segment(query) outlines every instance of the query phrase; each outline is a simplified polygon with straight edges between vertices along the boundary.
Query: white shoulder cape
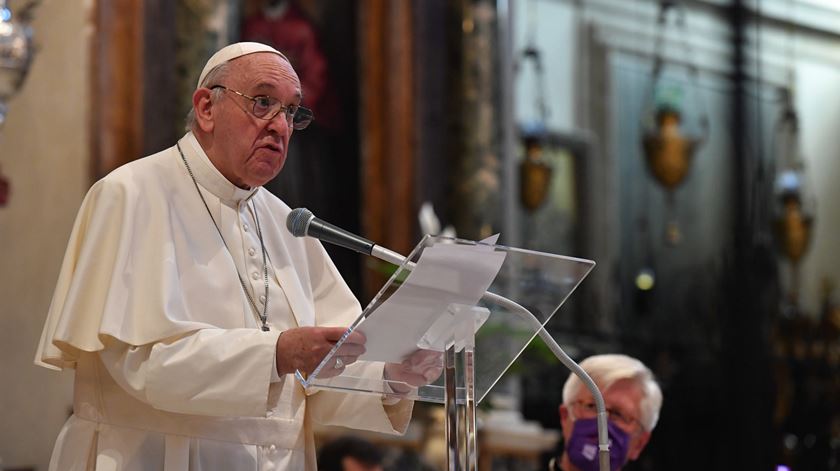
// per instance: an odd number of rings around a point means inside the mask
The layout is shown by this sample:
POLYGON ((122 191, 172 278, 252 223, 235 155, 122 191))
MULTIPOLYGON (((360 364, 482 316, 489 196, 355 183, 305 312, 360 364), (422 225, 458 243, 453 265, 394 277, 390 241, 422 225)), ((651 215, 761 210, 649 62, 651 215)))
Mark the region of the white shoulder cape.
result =
MULTIPOLYGON (((110 339, 137 346, 185 335, 200 329, 216 328, 225 329, 246 327, 250 316, 233 261, 214 228, 176 149, 172 147, 157 154, 124 165, 93 185, 86 196, 78 213, 66 252, 35 360, 37 364, 50 368, 73 367, 81 352, 101 351, 110 339)), ((358 302, 343 281, 321 245, 314 239, 293 237, 284 226, 290 207, 260 187, 252 197, 259 212, 263 235, 275 275, 287 297, 298 325, 350 325, 361 311, 358 302)), ((202 165, 194 146, 184 145, 185 137, 181 145, 191 166, 202 165)))

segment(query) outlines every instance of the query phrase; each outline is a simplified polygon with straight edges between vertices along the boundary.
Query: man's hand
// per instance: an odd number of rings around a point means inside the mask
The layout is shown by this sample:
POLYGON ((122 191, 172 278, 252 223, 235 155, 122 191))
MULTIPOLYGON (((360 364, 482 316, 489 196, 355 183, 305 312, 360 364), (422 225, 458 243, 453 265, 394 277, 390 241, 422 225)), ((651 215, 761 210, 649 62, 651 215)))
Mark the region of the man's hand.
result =
MULTIPOLYGON (((276 346, 276 358, 277 370, 280 375, 294 373, 297 369, 308 374, 315 369, 338 341, 347 329, 346 327, 302 327, 284 331, 278 339, 276 346)), ((337 376, 344 370, 344 366, 355 362, 359 356, 365 352, 364 344, 366 340, 362 333, 353 331, 347 338, 333 357, 330 364, 319 373, 319 377, 325 377, 337 376), (343 364, 335 364, 339 357, 343 364)))
MULTIPOLYGON (((424 386, 433 382, 443 373, 443 353, 429 350, 417 350, 409 356, 401 363, 385 363, 384 376, 385 380, 400 381, 414 387, 424 386)), ((397 393, 407 393, 410 388, 394 383, 389 383, 391 388, 397 393)))

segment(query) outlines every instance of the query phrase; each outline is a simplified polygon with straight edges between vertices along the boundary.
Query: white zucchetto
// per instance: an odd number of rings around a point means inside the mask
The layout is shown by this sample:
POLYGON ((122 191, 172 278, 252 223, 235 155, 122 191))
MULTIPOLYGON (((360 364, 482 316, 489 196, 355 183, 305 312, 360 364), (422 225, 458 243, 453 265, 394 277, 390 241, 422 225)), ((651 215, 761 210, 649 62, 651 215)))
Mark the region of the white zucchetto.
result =
POLYGON ((286 56, 279 51, 268 45, 256 42, 240 42, 226 46, 218 51, 208 60, 203 69, 198 80, 196 88, 200 88, 203 81, 209 72, 218 66, 236 58, 255 53, 262 52, 267 52, 276 54, 280 56, 288 62, 286 56))

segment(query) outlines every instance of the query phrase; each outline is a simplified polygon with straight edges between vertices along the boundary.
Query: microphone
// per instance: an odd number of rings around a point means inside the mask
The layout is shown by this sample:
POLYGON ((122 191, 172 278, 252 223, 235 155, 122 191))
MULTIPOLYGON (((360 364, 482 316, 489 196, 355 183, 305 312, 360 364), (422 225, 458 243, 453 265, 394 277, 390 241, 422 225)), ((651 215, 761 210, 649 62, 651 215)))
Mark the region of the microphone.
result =
POLYGON ((396 265, 400 265, 405 261, 405 257, 395 252, 375 244, 371 241, 317 218, 308 208, 295 208, 287 217, 286 224, 289 231, 296 237, 303 237, 307 236, 367 255, 370 255, 396 265))

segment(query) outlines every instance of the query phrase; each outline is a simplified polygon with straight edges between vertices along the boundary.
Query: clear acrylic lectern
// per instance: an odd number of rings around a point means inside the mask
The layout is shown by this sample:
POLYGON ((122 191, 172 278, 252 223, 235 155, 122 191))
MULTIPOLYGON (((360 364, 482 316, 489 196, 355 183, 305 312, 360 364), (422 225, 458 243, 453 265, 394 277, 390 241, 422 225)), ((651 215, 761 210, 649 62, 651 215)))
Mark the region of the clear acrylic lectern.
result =
POLYGON ((336 377, 328 368, 334 368, 333 354, 343 342, 343 338, 310 375, 296 374, 305 388, 330 389, 388 396, 444 404, 446 409, 446 434, 449 450, 447 462, 450 470, 476 470, 477 461, 475 408, 544 325, 555 313, 594 266, 593 261, 495 245, 488 241, 478 242, 426 235, 344 335, 358 329, 367 335, 366 353, 336 377), (360 372, 371 370, 369 362, 398 362, 417 350, 439 351, 444 367, 442 375, 429 385, 413 388, 401 395, 394 392, 408 389, 404 383, 392 385, 381 377, 370 377, 360 372))

